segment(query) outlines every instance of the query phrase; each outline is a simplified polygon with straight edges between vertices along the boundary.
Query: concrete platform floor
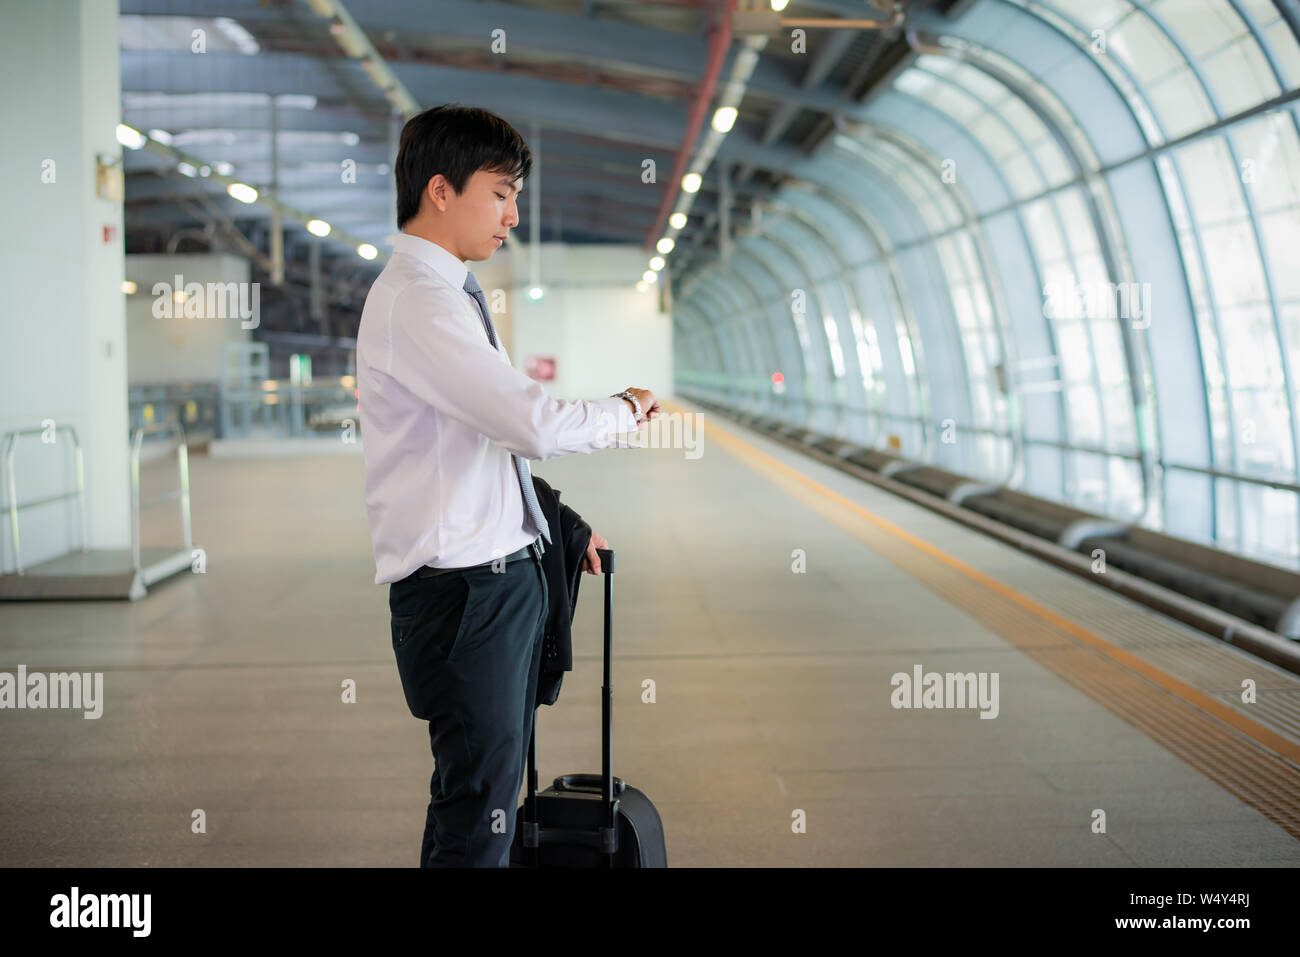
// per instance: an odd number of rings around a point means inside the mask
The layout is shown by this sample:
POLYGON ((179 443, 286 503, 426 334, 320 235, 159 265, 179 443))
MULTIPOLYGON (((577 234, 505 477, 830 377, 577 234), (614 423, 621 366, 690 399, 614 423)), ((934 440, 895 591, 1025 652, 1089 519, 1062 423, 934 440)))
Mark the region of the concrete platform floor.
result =
MULTIPOLYGON (((1300 864, 1300 844, 1291 834, 896 565, 890 550, 874 547, 706 432, 700 458, 672 449, 613 450, 558 458, 534 466, 617 549, 614 772, 649 794, 663 815, 669 866, 1144 866, 1300 864), (902 710, 891 707, 891 674, 927 670, 999 672, 999 717, 982 721, 974 710, 902 710), (1091 829, 1098 807, 1106 812, 1106 833, 1091 829), (641 701, 647 680, 654 682, 655 703, 641 701), (791 571, 801 548, 807 572, 791 571), (806 833, 791 828, 802 811, 806 833)), ((0 669, 103 671, 106 701, 100 720, 58 710, 0 712, 0 864, 11 866, 414 866, 417 862, 431 768, 427 730, 406 711, 391 648, 385 587, 374 586, 359 455, 236 459, 191 457, 195 542, 206 548, 207 572, 169 580, 140 602, 0 604, 0 669), (341 703, 341 685, 356 681, 356 704, 341 703), (206 814, 206 833, 191 832, 194 809, 206 814)), ((928 540, 979 564, 986 573, 1105 614, 1089 626, 1101 634, 1143 613, 1094 587, 740 428, 705 416, 709 424, 928 540)), ((584 576, 575 633, 575 661, 556 706, 540 708, 541 779, 599 768, 600 580, 584 576)), ((166 510, 149 534, 165 538, 166 510)))

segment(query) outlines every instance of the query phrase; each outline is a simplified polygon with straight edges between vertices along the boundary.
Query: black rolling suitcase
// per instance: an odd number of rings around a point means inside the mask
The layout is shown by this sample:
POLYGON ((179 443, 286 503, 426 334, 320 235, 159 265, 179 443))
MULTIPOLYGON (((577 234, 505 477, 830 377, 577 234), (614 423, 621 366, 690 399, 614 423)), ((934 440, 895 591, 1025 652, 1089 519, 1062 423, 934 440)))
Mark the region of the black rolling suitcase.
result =
POLYGON ((612 776, 612 689, 611 685, 613 549, 598 549, 605 589, 604 642, 604 673, 602 691, 602 774, 563 774, 541 793, 537 792, 536 745, 536 715, 534 711, 528 755, 527 792, 523 805, 517 810, 515 835, 510 854, 511 867, 625 868, 666 867, 666 848, 660 816, 647 795, 612 776))

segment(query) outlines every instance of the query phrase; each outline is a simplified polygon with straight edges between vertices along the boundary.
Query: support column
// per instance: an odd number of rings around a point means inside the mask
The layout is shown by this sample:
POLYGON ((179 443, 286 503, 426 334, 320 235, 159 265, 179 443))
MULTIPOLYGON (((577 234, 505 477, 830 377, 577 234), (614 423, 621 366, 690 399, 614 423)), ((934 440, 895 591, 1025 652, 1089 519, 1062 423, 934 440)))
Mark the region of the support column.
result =
MULTIPOLYGON (((123 220, 121 195, 98 187, 97 155, 109 164, 119 163, 123 149, 115 137, 121 111, 116 0, 54 0, 6 5, 0 55, 10 76, 41 79, 0 100, 0 170, 0 200, 9 233, 0 251, 0 432, 28 428, 47 428, 57 441, 43 444, 40 436, 23 438, 19 451, 18 497, 20 502, 74 489, 71 451, 64 432, 53 432, 49 426, 73 425, 85 454, 87 545, 92 548, 130 548, 127 383, 126 378, 123 220)), ((80 543, 74 501, 49 503, 20 513, 23 565, 28 566, 62 555, 80 543)), ((15 568, 7 527, 0 537, 0 568, 15 568)))

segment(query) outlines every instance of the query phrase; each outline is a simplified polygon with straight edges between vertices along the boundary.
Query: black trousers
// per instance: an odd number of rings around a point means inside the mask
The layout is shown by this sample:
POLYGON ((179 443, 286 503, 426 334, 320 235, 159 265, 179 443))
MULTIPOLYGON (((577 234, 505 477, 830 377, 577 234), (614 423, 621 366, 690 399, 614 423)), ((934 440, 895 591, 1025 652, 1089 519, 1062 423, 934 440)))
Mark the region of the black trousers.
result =
POLYGON ((434 763, 420 861, 420 867, 508 867, 519 794, 523 784, 549 596, 540 559, 532 551, 527 558, 507 563, 498 572, 490 565, 419 579, 413 576, 391 584, 389 596, 393 648, 408 708, 417 719, 427 720, 434 763))

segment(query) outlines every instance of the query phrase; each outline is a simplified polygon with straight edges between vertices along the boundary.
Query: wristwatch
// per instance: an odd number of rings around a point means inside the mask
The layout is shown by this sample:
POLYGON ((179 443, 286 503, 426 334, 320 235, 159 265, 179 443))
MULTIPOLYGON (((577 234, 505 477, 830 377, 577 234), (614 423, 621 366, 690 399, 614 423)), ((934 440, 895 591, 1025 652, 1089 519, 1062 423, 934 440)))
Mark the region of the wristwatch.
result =
POLYGON ((627 391, 623 391, 612 396, 624 399, 631 401, 634 407, 636 421, 640 422, 642 418, 642 410, 639 402, 633 394, 627 391))

